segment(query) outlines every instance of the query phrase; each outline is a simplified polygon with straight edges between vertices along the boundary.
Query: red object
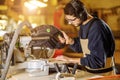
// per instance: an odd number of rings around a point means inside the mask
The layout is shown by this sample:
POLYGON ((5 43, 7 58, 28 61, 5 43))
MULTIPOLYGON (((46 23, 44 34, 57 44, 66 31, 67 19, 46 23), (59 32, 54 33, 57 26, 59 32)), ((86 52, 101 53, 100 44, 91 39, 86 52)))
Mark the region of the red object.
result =
POLYGON ((59 9, 57 9, 54 13, 54 26, 55 26, 60 29, 61 27, 60 23, 60 19, 63 13, 63 9, 61 8, 59 9))
POLYGON ((53 57, 54 58, 63 54, 63 49, 56 49, 53 57))
POLYGON ((112 75, 110 76, 106 76, 97 78, 89 79, 87 80, 120 80, 120 75, 112 75))

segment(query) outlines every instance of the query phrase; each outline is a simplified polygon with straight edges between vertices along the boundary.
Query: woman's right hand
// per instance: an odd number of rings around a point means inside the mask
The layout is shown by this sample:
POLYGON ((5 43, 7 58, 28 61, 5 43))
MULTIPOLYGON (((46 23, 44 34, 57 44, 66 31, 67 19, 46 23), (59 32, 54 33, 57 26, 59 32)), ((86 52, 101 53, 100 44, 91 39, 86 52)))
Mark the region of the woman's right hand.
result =
POLYGON ((68 36, 64 31, 61 31, 63 33, 63 37, 62 36, 58 36, 58 37, 61 43, 69 44, 71 45, 74 44, 74 40, 68 36), (63 38, 64 37, 64 38, 63 38))

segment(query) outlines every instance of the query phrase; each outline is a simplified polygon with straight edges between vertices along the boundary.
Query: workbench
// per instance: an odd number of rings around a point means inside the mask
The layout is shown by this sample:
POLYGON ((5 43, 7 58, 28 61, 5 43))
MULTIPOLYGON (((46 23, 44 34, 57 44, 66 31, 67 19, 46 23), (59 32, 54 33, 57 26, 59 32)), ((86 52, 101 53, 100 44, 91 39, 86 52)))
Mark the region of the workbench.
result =
MULTIPOLYGON (((56 73, 53 73, 46 76, 36 76, 38 77, 34 76, 30 76, 29 73, 25 72, 20 72, 20 73, 13 75, 8 79, 6 80, 57 80, 55 79, 56 73)), ((99 75, 91 74, 92 73, 87 73, 87 74, 78 78, 75 79, 78 80, 87 80, 94 77, 94 78, 97 77, 101 77, 99 75)))
MULTIPOLYGON (((24 63, 18 64, 14 66, 10 67, 9 71, 10 75, 10 77, 6 80, 57 80, 55 78, 57 74, 57 72, 56 71, 48 74, 49 75, 33 76, 32 74, 32 77, 30 73, 26 71, 25 67, 27 66, 25 61, 24 63)), ((94 77, 100 77, 100 75, 86 72, 82 70, 77 70, 77 74, 75 74, 76 76, 76 80, 87 80, 94 77)), ((61 61, 52 61, 51 65, 54 63, 60 63, 58 64, 63 63, 65 62, 61 61)), ((37 74, 39 74, 38 72, 37 74)))

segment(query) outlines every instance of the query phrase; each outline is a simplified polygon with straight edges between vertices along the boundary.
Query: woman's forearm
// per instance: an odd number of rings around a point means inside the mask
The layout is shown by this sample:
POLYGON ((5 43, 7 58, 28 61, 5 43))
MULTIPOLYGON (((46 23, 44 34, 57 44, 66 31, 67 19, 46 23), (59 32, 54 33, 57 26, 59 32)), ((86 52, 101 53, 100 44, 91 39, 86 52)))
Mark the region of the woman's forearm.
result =
POLYGON ((80 64, 80 58, 69 58, 68 61, 70 63, 76 63, 80 64))

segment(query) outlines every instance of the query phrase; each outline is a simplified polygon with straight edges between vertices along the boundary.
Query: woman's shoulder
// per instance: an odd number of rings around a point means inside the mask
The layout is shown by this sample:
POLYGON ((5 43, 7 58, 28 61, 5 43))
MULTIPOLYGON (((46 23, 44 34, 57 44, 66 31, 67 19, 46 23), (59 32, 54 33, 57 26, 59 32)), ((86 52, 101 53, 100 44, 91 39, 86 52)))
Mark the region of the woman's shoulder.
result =
POLYGON ((91 26, 92 26, 92 28, 96 29, 100 29, 101 26, 104 26, 105 23, 102 19, 96 18, 95 17, 94 21, 91 26))

